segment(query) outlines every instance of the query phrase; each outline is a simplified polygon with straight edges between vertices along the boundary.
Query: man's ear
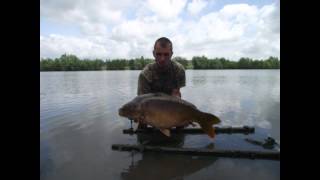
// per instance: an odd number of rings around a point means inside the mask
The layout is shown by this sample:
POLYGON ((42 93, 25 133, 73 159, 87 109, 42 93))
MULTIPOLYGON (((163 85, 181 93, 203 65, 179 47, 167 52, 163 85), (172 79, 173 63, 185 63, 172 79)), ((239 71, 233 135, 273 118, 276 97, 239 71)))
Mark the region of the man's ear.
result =
POLYGON ((156 55, 154 50, 153 49, 153 55, 155 59, 156 57, 156 55))

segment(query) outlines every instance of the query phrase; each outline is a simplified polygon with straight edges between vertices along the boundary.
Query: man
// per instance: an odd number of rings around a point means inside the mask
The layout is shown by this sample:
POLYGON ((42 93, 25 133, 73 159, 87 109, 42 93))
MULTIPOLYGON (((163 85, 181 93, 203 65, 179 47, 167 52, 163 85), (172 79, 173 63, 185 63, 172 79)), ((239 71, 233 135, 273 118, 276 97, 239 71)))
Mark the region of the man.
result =
MULTIPOLYGON (((138 95, 149 93, 163 92, 169 95, 176 96, 181 98, 180 88, 184 87, 186 79, 185 76, 185 71, 183 66, 179 63, 171 60, 173 53, 173 48, 172 43, 167 37, 162 37, 155 41, 153 55, 156 61, 145 66, 145 67, 141 72, 139 76, 138 85, 138 95)), ((140 123, 139 127, 145 126, 140 123)))
POLYGON ((162 92, 171 95, 181 97, 180 88, 185 86, 185 71, 183 66, 179 63, 171 60, 173 54, 172 47, 172 43, 167 37, 162 37, 157 40, 154 45, 153 55, 155 59, 155 62, 147 65, 142 71, 139 76, 138 85, 138 95, 149 93, 162 92))

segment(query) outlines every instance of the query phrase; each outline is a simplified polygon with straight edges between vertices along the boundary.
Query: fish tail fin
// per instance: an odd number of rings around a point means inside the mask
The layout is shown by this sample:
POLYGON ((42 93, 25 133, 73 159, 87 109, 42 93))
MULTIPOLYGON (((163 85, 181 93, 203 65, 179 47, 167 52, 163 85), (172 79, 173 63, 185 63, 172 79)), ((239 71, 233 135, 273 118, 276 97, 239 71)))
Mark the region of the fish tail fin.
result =
POLYGON ((211 138, 214 138, 215 136, 215 132, 214 127, 212 127, 213 124, 217 124, 221 122, 219 118, 214 115, 213 115, 209 113, 200 112, 199 114, 198 121, 197 121, 200 125, 204 132, 208 134, 211 138))

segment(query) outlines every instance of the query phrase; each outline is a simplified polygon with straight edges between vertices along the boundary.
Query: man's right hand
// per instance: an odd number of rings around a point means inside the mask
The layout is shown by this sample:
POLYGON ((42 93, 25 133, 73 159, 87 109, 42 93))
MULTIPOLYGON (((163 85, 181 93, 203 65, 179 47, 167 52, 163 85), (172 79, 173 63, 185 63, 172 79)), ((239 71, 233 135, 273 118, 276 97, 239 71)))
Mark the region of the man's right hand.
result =
POLYGON ((180 89, 173 89, 171 95, 174 96, 181 98, 181 94, 180 89))
POLYGON ((144 122, 144 118, 138 118, 133 120, 135 121, 133 122, 138 123, 138 129, 145 128, 147 128, 147 125, 145 121, 144 122))

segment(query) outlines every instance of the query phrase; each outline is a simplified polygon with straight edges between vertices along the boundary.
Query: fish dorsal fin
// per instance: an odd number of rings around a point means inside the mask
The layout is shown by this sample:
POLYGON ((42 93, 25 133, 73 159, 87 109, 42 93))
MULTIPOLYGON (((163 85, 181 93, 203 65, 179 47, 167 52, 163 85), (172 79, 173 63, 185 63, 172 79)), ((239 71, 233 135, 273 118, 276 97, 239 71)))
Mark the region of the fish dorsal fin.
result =
POLYGON ((170 130, 168 129, 159 129, 163 134, 169 137, 170 137, 170 130))

